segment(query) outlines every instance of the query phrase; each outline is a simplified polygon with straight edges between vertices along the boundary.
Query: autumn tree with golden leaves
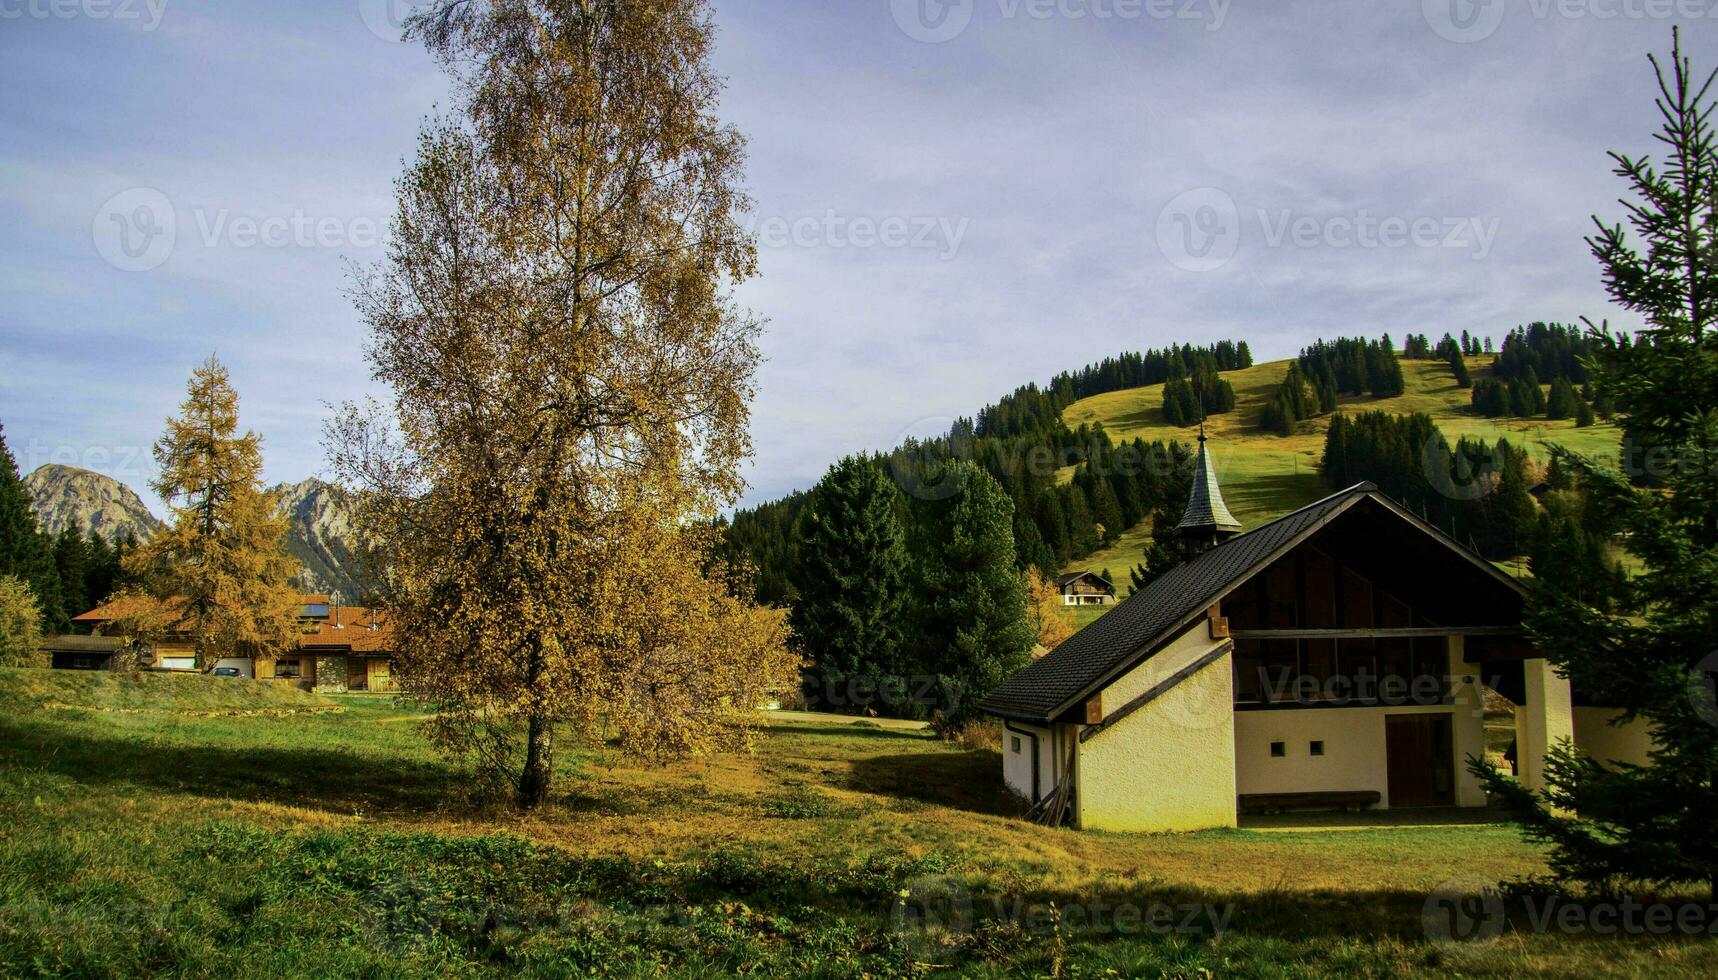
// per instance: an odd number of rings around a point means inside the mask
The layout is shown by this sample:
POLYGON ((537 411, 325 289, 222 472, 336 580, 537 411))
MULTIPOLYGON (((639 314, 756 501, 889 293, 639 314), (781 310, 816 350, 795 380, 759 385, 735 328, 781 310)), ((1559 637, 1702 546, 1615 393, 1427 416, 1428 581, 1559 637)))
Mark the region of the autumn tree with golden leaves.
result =
POLYGON ((1036 566, 1030 566, 1025 573, 1029 616, 1036 630, 1038 645, 1047 650, 1053 650, 1075 633, 1073 620, 1067 609, 1063 595, 1053 579, 1045 575, 1036 566))
POLYGON ((707 64, 713 31, 706 4, 697 0, 442 2, 411 19, 407 32, 426 42, 456 82, 459 113, 426 123, 415 160, 400 178, 388 260, 356 279, 355 300, 372 333, 368 353, 375 377, 393 390, 390 404, 346 408, 329 426, 330 453, 372 538, 375 585, 395 624, 402 687, 435 711, 436 739, 511 785, 523 807, 540 805, 550 794, 556 730, 611 737, 646 757, 707 753, 744 737, 761 704, 793 687, 797 672, 781 614, 737 600, 725 573, 707 573, 716 517, 741 491, 760 324, 731 300, 732 286, 755 274, 755 243, 741 225, 743 137, 715 119, 719 82, 707 64))
POLYGON ((167 419, 165 432, 153 449, 161 474, 150 485, 172 511, 168 526, 126 557, 126 568, 160 610, 171 610, 171 617, 148 616, 153 625, 137 627, 135 635, 144 639, 170 631, 186 635, 195 649, 197 668, 208 673, 221 658, 269 655, 291 646, 297 638, 298 595, 290 580, 301 569, 285 550, 286 521, 276 496, 262 489, 261 437, 251 430, 239 435, 239 400, 225 367, 213 355, 193 371, 179 417, 167 419))

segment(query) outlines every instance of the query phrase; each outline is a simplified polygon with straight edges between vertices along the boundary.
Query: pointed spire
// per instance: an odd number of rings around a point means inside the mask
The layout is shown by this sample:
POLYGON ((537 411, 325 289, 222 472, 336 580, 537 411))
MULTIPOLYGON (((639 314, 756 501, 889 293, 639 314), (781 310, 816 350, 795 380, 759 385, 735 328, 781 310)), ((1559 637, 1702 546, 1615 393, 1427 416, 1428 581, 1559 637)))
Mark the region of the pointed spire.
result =
POLYGON ((1207 444, 1208 440, 1201 420, 1198 455, 1196 460, 1192 490, 1187 508, 1175 531, 1177 535, 1192 539, 1208 547, 1241 533, 1243 527, 1231 514, 1223 499, 1207 444))

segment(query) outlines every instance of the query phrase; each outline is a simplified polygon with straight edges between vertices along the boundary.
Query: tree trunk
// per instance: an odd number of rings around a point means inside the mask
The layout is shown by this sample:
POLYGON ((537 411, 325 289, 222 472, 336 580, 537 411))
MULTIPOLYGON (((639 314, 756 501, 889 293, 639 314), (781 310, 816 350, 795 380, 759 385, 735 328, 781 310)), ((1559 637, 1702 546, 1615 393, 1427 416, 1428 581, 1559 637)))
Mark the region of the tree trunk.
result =
POLYGON ((551 785, 552 757, 552 725, 547 718, 539 714, 533 714, 528 723, 526 758, 518 785, 518 804, 525 809, 533 809, 547 800, 551 785))

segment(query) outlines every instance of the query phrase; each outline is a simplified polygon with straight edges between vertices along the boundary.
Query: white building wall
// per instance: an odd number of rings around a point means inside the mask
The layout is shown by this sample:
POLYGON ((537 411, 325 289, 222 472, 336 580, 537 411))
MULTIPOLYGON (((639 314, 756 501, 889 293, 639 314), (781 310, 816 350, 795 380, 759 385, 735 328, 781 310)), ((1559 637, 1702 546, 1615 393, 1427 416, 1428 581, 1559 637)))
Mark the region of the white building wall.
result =
POLYGON ((1579 749, 1603 763, 1620 762, 1643 766, 1650 763, 1649 753, 1654 747, 1653 725, 1640 718, 1624 726, 1613 726, 1609 722, 1621 714, 1616 709, 1597 707, 1574 707, 1572 711, 1574 738, 1579 749))
MULTIPOLYGON (((1235 723, 1237 784, 1240 795, 1309 792, 1377 791, 1380 795, 1380 807, 1389 807, 1386 718, 1395 715, 1451 715, 1456 806, 1485 806, 1486 798, 1481 783, 1466 771, 1467 757, 1484 755, 1483 698, 1475 675, 1457 672, 1450 674, 1453 704, 1432 706, 1297 708, 1237 710, 1235 723), (1285 756, 1276 759, 1270 755, 1271 742, 1285 742, 1285 756), (1311 742, 1323 741, 1324 756, 1311 755, 1311 742)), ((1460 637, 1452 640, 1452 664, 1461 668, 1460 637)))
MULTIPOLYGON (((1179 831, 1236 826, 1234 713, 1232 703, 1232 658, 1225 654, 1164 693, 1080 744, 1077 770, 1079 821, 1081 828, 1124 831, 1179 831)), ((1106 719, 1165 680, 1229 642, 1211 639, 1207 622, 1201 619, 1163 650, 1103 690, 1103 712, 1106 719)))
POLYGON ((1561 741, 1574 738, 1574 713, 1569 683, 1546 659, 1536 658, 1524 661, 1526 703, 1516 710, 1517 770, 1519 782, 1529 790, 1539 790, 1545 787, 1544 763, 1547 752, 1561 741))

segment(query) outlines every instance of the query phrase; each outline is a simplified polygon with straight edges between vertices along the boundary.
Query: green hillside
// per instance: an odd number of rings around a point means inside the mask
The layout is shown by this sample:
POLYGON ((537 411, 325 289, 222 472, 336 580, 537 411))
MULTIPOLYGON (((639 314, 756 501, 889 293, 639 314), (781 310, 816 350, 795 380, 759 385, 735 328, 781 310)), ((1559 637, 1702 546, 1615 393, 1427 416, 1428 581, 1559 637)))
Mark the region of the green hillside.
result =
MULTIPOLYGON (((1281 360, 1222 374, 1236 389, 1237 409, 1211 418, 1207 426, 1211 449, 1226 501, 1234 515, 1249 529, 1329 494, 1318 473, 1329 416, 1301 422, 1294 436, 1283 437, 1258 429, 1258 415, 1284 377, 1292 360, 1281 360)), ((1620 443, 1620 430, 1606 423, 1578 430, 1573 420, 1484 418, 1470 409, 1470 389, 1459 388, 1446 362, 1402 359, 1407 391, 1395 398, 1342 397, 1345 412, 1380 410, 1400 414, 1422 412, 1430 415, 1452 443, 1464 435, 1525 445, 1540 461, 1547 458, 1545 447, 1553 442, 1589 454, 1615 453, 1620 443)), ((1099 395, 1078 401, 1064 410, 1062 418, 1069 427, 1101 422, 1113 440, 1193 440, 1198 430, 1174 426, 1163 420, 1161 384, 1099 395)), ((1143 524, 1124 535, 1117 543, 1071 565, 1069 570, 1111 570, 1123 595, 1129 591, 1127 571, 1138 562, 1150 530, 1143 524)), ((1467 358, 1474 379, 1489 375, 1493 354, 1467 358)), ((1082 623, 1098 611, 1089 610, 1082 623)), ((1061 475, 1071 479, 1072 468, 1061 475)))

